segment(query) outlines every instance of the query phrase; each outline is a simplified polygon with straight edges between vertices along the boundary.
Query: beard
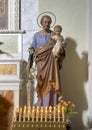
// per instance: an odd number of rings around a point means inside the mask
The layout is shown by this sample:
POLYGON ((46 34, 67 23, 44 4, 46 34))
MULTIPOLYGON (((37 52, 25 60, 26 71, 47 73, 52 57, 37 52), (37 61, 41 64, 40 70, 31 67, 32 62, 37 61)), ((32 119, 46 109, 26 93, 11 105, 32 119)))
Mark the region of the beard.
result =
POLYGON ((43 27, 45 31, 46 29, 46 31, 50 29, 50 26, 44 26, 45 27, 43 27))

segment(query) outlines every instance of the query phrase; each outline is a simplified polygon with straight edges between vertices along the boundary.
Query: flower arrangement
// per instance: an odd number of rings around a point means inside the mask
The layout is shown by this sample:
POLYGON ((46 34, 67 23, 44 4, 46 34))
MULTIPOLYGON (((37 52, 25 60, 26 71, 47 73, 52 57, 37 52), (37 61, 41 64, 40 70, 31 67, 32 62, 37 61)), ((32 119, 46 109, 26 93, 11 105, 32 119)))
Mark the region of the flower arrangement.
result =
POLYGON ((74 114, 77 114, 76 110, 75 112, 75 107, 76 107, 74 103, 70 101, 67 102, 63 100, 61 100, 58 104, 61 108, 61 110, 63 106, 64 110, 64 114, 66 118, 68 116, 69 117, 74 114))

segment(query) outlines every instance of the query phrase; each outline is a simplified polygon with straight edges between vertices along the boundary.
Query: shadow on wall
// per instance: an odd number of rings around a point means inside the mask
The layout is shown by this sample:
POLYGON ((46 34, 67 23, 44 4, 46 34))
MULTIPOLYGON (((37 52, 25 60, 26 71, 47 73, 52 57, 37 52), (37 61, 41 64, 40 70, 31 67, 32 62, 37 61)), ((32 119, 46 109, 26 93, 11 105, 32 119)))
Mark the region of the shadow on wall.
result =
POLYGON ((66 51, 66 56, 63 62, 63 64, 61 72, 61 85, 63 92, 63 100, 64 100, 68 101, 69 100, 73 101, 76 105, 76 108, 78 112, 78 114, 73 116, 71 119, 72 122, 72 126, 73 130, 82 130, 86 127, 83 126, 83 112, 87 110, 88 109, 87 100, 86 102, 86 97, 84 89, 84 84, 87 82, 88 78, 88 53, 83 51, 82 56, 81 60, 76 51, 76 49, 77 45, 75 41, 71 38, 66 38, 66 44, 67 42, 66 51))
POLYGON ((12 130, 11 125, 12 127, 13 119, 13 104, 14 106, 13 101, 14 103, 13 92, 11 91, 0 91, 0 130, 12 130))

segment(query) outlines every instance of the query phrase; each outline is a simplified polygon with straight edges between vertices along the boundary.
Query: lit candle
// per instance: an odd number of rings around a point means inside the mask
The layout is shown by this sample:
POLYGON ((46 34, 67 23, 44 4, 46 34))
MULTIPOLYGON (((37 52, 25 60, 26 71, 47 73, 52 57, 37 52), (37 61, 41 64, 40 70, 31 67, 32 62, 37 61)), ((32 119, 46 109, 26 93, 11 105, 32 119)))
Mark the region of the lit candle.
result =
POLYGON ((26 106, 24 106, 24 110, 26 111, 26 106))
POLYGON ((31 107, 29 105, 28 107, 28 111, 31 111, 31 107))
POLYGON ((43 112, 43 107, 41 107, 41 123, 43 120, 43 114, 44 110, 43 112))
POLYGON ((29 111, 31 111, 31 107, 29 105, 28 110, 28 122, 30 120, 30 116, 31 112, 29 111))
POLYGON ((45 107, 45 122, 47 122, 47 121, 48 109, 49 108, 45 107))
POLYGON ((33 105, 32 110, 32 122, 34 122, 35 111, 35 107, 33 105))
POLYGON ((15 112, 15 121, 17 121, 17 116, 18 118, 19 109, 17 105, 15 112))
POLYGON ((58 122, 60 122, 60 106, 58 104, 58 122))
POLYGON ((24 106, 23 117, 23 121, 26 121, 26 110, 27 112, 26 106, 24 106))
POLYGON ((37 106, 36 111, 36 120, 38 123, 39 115, 39 106, 37 106))
POLYGON ((52 115, 52 106, 49 106, 49 118, 51 121, 52 115))
POLYGON ((52 113, 52 106, 49 106, 49 112, 52 113))
POLYGON ((20 107, 19 114, 19 121, 21 121, 22 113, 22 107, 20 107))
POLYGON ((64 106, 62 106, 62 116, 63 122, 65 117, 63 116, 65 116, 64 113, 64 106))
POLYGON ((53 120, 55 123, 56 119, 56 107, 54 107, 53 112, 53 116, 54 120, 53 120))
POLYGON ((23 114, 23 121, 26 121, 26 111, 24 109, 23 114))

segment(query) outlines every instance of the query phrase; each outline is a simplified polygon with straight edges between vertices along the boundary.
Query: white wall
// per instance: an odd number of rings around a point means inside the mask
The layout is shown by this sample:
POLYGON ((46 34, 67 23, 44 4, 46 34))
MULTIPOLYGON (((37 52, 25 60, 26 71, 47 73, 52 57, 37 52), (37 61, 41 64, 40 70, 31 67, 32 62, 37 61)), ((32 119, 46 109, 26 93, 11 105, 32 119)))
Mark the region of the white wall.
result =
MULTIPOLYGON (((26 32, 25 34, 24 32, 23 39, 23 60, 26 60, 23 63, 23 68, 26 68, 27 63, 28 59, 28 54, 29 56, 28 49, 30 46, 31 45, 34 33, 38 30, 38 28, 37 24, 36 19, 38 15, 39 9, 39 0, 28 0, 24 1, 26 0, 21 0, 21 30, 25 30, 26 32)), ((21 92, 20 105, 24 106, 27 105, 27 94, 26 85, 28 78, 27 80, 26 69, 23 69, 22 71, 23 77, 22 77, 24 80, 21 92)), ((32 90, 32 94, 31 96, 33 96, 34 92, 32 90)), ((31 97, 31 102, 33 102, 33 98, 31 97)), ((31 88, 33 88, 32 86, 31 88)))
POLYGON ((89 99, 88 97, 89 101, 89 124, 91 130, 92 128, 92 0, 89 0, 89 99))
POLYGON ((66 100, 72 100, 76 105, 78 113, 78 115, 76 115, 71 119, 72 121, 72 126, 74 130, 82 130, 86 128, 87 126, 88 120, 87 116, 88 108, 88 69, 87 71, 88 65, 88 0, 39 0, 39 5, 40 13, 47 11, 53 12, 56 16, 57 20, 56 24, 58 24, 62 25, 63 29, 63 36, 64 36, 67 43, 66 52, 66 57, 63 63, 63 67, 61 71, 61 81, 63 93, 63 99, 66 100))

